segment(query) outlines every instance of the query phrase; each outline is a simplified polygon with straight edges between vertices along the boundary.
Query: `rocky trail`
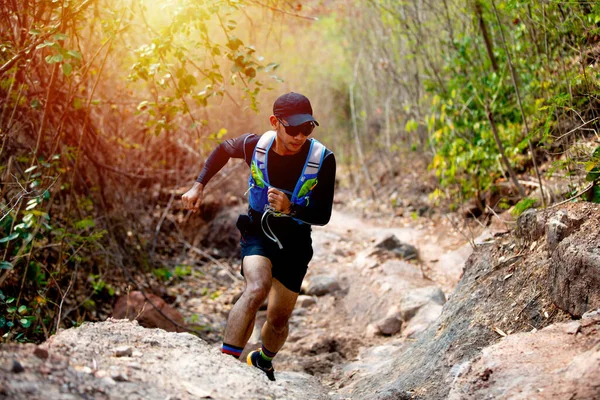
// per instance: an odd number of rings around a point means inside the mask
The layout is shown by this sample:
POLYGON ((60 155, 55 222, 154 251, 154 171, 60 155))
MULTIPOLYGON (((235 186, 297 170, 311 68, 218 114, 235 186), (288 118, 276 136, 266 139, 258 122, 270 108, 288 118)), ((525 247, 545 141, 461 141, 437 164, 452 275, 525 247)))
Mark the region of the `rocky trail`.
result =
MULTIPOLYGON (((62 331, 41 345, 5 345, 0 348, 0 398, 21 399, 471 399, 494 398, 543 399, 600 399, 600 311, 600 258, 600 212, 596 204, 580 203, 538 213, 529 211, 520 218, 514 233, 489 229, 474 240, 478 245, 475 250, 443 219, 417 226, 390 220, 377 224, 337 211, 328 226, 314 229, 313 243, 315 254, 291 322, 290 337, 275 361, 277 381, 272 383, 260 372, 219 352, 219 335, 228 308, 243 286, 235 265, 214 264, 172 290, 178 295, 175 305, 190 312, 185 319, 205 328, 204 340, 187 333, 144 328, 135 321, 111 319, 62 331), (206 288, 217 279, 221 283, 206 288)), ((260 338, 256 329, 244 353, 254 349, 260 338)), ((257 327, 264 321, 264 310, 257 316, 257 327)))

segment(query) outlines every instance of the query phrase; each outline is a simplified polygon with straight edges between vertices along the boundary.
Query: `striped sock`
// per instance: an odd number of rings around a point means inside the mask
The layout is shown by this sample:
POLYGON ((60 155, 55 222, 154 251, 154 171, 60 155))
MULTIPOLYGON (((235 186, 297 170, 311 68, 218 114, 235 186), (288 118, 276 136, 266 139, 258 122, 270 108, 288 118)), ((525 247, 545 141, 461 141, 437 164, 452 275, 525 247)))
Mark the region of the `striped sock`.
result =
POLYGON ((236 358, 237 360, 241 354, 243 350, 243 347, 239 347, 223 343, 221 348, 221 352, 232 356, 236 358))
POLYGON ((260 355, 264 363, 261 363, 261 365, 266 366, 270 366, 271 362, 274 357, 278 353, 269 351, 263 344, 261 347, 260 355))

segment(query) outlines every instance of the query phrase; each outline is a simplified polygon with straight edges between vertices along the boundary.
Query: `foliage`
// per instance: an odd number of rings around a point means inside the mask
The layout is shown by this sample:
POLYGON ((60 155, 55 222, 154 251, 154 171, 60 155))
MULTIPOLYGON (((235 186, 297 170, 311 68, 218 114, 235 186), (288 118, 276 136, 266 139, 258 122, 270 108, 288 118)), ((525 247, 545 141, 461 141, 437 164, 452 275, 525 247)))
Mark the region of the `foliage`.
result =
MULTIPOLYGON (((431 159, 430 167, 439 178, 440 188, 455 202, 483 192, 499 179, 509 179, 509 170, 534 175, 532 158, 537 162, 567 148, 577 134, 589 138, 596 128, 597 97, 600 80, 595 61, 600 33, 600 5, 595 3, 530 2, 519 0, 475 0, 468 2, 433 2, 374 0, 367 6, 356 3, 356 18, 347 27, 355 45, 351 51, 359 70, 358 79, 366 89, 360 93, 361 102, 371 105, 368 114, 375 114, 373 108, 383 108, 390 93, 395 98, 391 104, 395 135, 388 143, 389 149, 414 149, 431 159), (499 136, 496 140, 490 121, 494 121, 499 136), (587 129, 564 129, 575 123, 587 129)), ((377 146, 378 141, 369 141, 366 146, 377 146)))
POLYGON ((517 203, 511 211, 511 215, 516 218, 520 216, 522 213, 528 209, 533 208, 537 205, 537 201, 534 199, 528 198, 524 198, 517 203))
MULTIPOLYGON (((0 7, 0 213, 0 330, 3 340, 40 341, 52 334, 59 327, 77 325, 84 320, 106 317, 103 305, 110 302, 127 281, 146 277, 155 269, 149 253, 160 232, 152 233, 157 223, 152 217, 153 207, 167 207, 167 200, 153 198, 151 183, 172 186, 182 185, 180 171, 197 164, 197 153, 188 149, 211 147, 228 133, 219 117, 208 120, 207 111, 230 100, 237 108, 235 113, 224 109, 216 114, 238 119, 245 109, 258 110, 259 95, 269 88, 266 82, 278 82, 277 63, 268 63, 239 28, 251 8, 245 0, 173 1, 148 1, 92 0, 68 2, 33 1, 3 3, 0 7)), ((192 272, 187 265, 176 266, 174 275, 181 278, 192 272)))

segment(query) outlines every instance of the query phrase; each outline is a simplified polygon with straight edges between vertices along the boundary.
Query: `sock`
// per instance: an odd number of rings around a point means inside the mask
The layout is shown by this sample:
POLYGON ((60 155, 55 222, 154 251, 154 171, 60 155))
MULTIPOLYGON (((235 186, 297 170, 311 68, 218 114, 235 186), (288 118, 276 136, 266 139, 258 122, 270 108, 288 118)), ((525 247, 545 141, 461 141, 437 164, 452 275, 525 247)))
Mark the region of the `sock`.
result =
POLYGON ((237 359, 241 354, 243 350, 243 348, 223 343, 221 348, 221 352, 232 356, 237 359))
POLYGON ((272 365, 272 360, 275 356, 277 353, 272 352, 267 349, 264 345, 264 344, 261 346, 260 357, 257 362, 263 367, 270 368, 272 365))

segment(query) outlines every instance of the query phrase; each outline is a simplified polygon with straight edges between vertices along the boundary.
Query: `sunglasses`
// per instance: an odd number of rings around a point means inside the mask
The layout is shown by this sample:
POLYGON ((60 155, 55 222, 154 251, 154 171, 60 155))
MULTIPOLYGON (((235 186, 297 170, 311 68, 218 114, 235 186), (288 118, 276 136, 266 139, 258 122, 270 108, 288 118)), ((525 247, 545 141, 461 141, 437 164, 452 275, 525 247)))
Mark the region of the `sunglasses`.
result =
POLYGON ((279 117, 277 119, 284 127, 286 133, 290 136, 295 137, 302 134, 307 137, 311 134, 315 127, 314 122, 310 121, 300 125, 296 126, 291 126, 283 121, 279 117))

